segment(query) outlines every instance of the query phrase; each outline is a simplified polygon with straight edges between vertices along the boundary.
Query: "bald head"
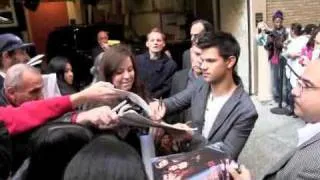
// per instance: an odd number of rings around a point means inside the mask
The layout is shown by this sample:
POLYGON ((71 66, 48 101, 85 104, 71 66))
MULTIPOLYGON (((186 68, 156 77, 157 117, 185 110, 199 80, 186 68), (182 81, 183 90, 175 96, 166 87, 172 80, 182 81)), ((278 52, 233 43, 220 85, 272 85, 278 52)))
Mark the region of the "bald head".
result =
POLYGON ((16 106, 18 106, 23 103, 28 101, 37 100, 42 98, 42 89, 43 83, 41 75, 39 71, 35 68, 29 65, 25 64, 16 64, 8 69, 6 77, 4 81, 4 86, 5 94, 10 103, 16 106))
POLYGON ((320 83, 320 60, 315 60, 309 63, 299 81, 298 82, 296 87, 292 89, 292 94, 294 97, 294 110, 295 114, 302 118, 305 121, 309 123, 313 123, 320 122, 320 97, 320 83))

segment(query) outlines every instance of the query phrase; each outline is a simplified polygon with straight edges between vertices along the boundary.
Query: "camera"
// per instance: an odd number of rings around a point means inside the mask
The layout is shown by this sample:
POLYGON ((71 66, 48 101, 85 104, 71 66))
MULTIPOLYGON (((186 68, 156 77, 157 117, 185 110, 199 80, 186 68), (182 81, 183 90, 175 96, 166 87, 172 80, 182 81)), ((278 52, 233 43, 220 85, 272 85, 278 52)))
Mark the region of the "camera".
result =
POLYGON ((272 34, 272 31, 265 30, 265 34, 269 35, 272 34))

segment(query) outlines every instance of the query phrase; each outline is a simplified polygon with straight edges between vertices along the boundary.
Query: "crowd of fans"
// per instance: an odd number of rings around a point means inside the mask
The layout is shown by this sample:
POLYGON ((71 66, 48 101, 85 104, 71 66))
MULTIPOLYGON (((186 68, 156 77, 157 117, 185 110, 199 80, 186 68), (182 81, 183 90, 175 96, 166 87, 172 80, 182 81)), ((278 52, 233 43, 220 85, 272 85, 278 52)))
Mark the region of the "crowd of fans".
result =
MULTIPOLYGON (((241 52, 239 44, 233 34, 222 32, 214 32, 211 24, 204 20, 197 20, 192 23, 190 31, 192 47, 183 53, 183 69, 178 72, 176 63, 165 49, 165 35, 156 27, 147 34, 146 53, 139 55, 133 54, 129 45, 120 44, 114 45, 108 44, 108 32, 100 31, 97 36, 98 44, 92 51, 95 61, 92 70, 94 77, 92 84, 80 91, 74 88, 72 66, 66 57, 55 57, 49 61, 48 68, 41 71, 49 74, 41 74, 38 68, 25 64, 30 58, 24 49, 32 44, 23 43, 21 39, 11 34, 0 35, 0 67, 1 71, 0 118, 0 179, 24 180, 51 179, 79 180, 126 179, 131 180, 149 179, 142 161, 139 137, 148 133, 154 137, 154 143, 160 145, 157 153, 164 155, 184 151, 192 151, 211 144, 232 159, 236 161, 253 128, 258 115, 252 100, 244 89, 241 80, 236 71, 236 66, 241 52), (122 125, 116 112, 111 109, 120 103, 123 99, 115 89, 133 92, 143 98, 149 105, 152 112, 149 118, 154 121, 165 121, 180 127, 192 126, 198 130, 192 132, 171 133, 159 128, 141 128, 122 125), (168 141, 183 143, 188 142, 187 146, 178 150, 172 147, 168 141)), ((303 30, 300 24, 292 24, 289 39, 286 29, 282 26, 283 16, 280 11, 273 16, 274 29, 270 29, 264 24, 260 22, 258 40, 268 51, 274 85, 273 95, 276 101, 279 94, 278 85, 279 71, 282 57, 286 58, 286 62, 297 72, 293 74, 290 68, 286 73, 287 85, 288 98, 287 102, 291 109, 311 126, 314 133, 301 141, 302 147, 317 148, 318 134, 314 127, 318 125, 320 101, 310 99, 312 91, 317 91, 320 85, 319 72, 315 70, 320 64, 311 61, 318 58, 318 30, 316 26, 308 25, 303 30), (304 75, 302 70, 307 65, 304 75)), ((292 170, 291 166, 301 157, 312 162, 310 153, 300 149, 289 159, 288 163, 269 173, 265 178, 276 177, 282 179, 297 179, 309 167, 308 177, 318 177, 319 173, 313 171, 317 163, 302 164, 300 169, 292 170)), ((250 173, 244 166, 240 166, 240 171, 228 166, 228 170, 235 179, 250 179, 250 173)), ((207 179, 219 179, 219 174, 213 174, 207 179)))
POLYGON ((273 100, 279 104, 281 94, 286 105, 287 115, 297 116, 294 113, 293 100, 291 92, 293 88, 297 86, 297 77, 302 75, 303 72, 306 65, 310 63, 311 61, 319 58, 319 51, 318 42, 320 42, 320 33, 319 35, 320 28, 314 24, 308 24, 304 27, 299 23, 292 23, 290 27, 286 28, 283 26, 284 16, 281 11, 277 11, 272 17, 273 23, 273 28, 270 28, 265 22, 259 22, 258 27, 257 44, 267 49, 271 72, 271 79, 273 100), (280 74, 282 69, 283 74, 280 74), (283 84, 279 83, 283 82, 283 84))

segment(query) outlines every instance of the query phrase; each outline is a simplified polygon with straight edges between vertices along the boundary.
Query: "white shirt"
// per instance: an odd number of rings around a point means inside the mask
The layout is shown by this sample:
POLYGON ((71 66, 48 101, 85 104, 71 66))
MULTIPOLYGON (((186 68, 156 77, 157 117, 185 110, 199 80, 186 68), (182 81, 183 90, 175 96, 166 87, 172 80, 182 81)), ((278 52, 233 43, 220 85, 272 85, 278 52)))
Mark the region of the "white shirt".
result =
POLYGON ((218 114, 224 105, 231 96, 233 91, 225 95, 216 97, 213 97, 212 93, 208 96, 207 103, 204 116, 204 121, 205 119, 204 126, 202 132, 202 136, 208 139, 209 134, 216 119, 218 114))
POLYGON ((4 79, 6 77, 6 73, 5 73, 2 71, 0 71, 0 77, 1 75, 4 79))
POLYGON ((303 127, 298 130, 298 145, 296 146, 299 146, 307 141, 317 134, 320 133, 320 122, 318 123, 312 123, 314 124, 309 123, 307 124, 303 127))
MULTIPOLYGON (((291 39, 291 42, 288 44, 287 49, 283 54, 287 59, 287 64, 291 66, 294 70, 294 71, 298 73, 298 75, 301 75, 303 71, 303 68, 301 64, 299 64, 299 58, 301 57, 293 58, 286 57, 290 54, 296 53, 300 53, 302 49, 306 44, 308 42, 308 38, 307 37, 302 35, 303 36, 301 36, 291 39)), ((290 78, 290 83, 292 87, 296 87, 297 77, 294 75, 293 74, 290 69, 286 66, 286 76, 289 80, 290 78)))

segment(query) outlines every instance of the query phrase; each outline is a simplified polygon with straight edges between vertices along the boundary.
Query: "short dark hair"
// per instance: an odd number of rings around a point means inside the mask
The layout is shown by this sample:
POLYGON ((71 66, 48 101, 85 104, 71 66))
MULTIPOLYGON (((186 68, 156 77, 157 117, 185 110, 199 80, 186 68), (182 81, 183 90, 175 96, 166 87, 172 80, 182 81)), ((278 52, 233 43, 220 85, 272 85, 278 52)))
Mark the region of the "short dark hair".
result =
POLYGON ((85 145, 90 141, 93 135, 90 130, 82 126, 74 124, 66 123, 54 123, 43 126, 39 129, 31 136, 30 143, 31 151, 30 160, 30 164, 27 170, 27 174, 26 179, 35 179, 33 180, 42 179, 53 180, 62 179, 65 168, 74 155, 85 145))
POLYGON ((314 48, 315 42, 315 38, 320 31, 320 27, 316 27, 313 31, 310 38, 309 39, 306 45, 306 47, 310 49, 310 48, 314 48))
POLYGON ((65 171, 64 180, 102 180, 107 179, 114 180, 119 179, 142 180, 148 180, 141 158, 134 148, 130 146, 126 143, 118 139, 114 136, 109 135, 104 135, 98 137, 92 141, 78 152, 70 162, 65 171))
POLYGON ((302 30, 302 25, 298 23, 292 23, 291 26, 291 30, 295 35, 299 36, 303 33, 302 30))
POLYGON ((313 24, 308 24, 304 27, 303 32, 303 33, 307 35, 311 35, 313 31, 317 28, 317 25, 313 24))
POLYGON ((213 31, 213 26, 209 21, 202 19, 198 19, 196 20, 191 23, 191 27, 194 25, 199 23, 203 25, 204 27, 203 33, 204 32, 209 32, 213 31))
POLYGON ((230 56, 234 56, 236 60, 236 61, 233 67, 232 76, 235 83, 238 84, 242 86, 242 81, 235 70, 236 65, 237 65, 240 54, 241 49, 239 43, 231 33, 224 32, 220 32, 214 33, 212 31, 205 33, 201 33, 196 42, 197 46, 201 49, 205 49, 210 48, 212 47, 217 48, 218 51, 220 56, 225 60, 227 60, 230 56))
POLYGON ((197 41, 197 46, 201 49, 205 49, 213 47, 217 48, 221 57, 225 60, 227 60, 230 56, 234 56, 236 59, 236 64, 240 55, 240 46, 238 42, 232 34, 224 32, 219 32, 215 33, 211 32, 206 32, 208 33, 201 33, 197 41))

